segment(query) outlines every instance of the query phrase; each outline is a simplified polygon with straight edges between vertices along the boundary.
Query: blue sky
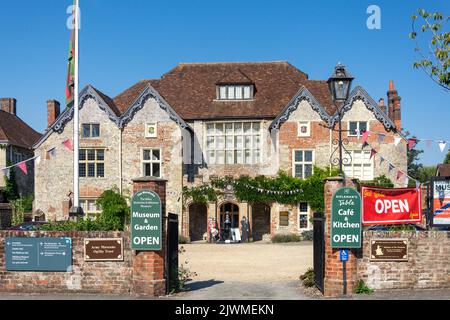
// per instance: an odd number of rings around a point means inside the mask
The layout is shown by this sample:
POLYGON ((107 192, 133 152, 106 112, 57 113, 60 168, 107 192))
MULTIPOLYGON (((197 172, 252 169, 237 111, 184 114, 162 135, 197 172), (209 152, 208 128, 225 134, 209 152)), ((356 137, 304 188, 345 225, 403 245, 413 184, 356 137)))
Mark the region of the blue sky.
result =
MULTIPOLYGON (((419 138, 450 139, 448 120, 450 116, 450 95, 436 85, 421 71, 413 70, 414 42, 407 38, 411 28, 410 16, 418 8, 442 11, 450 15, 450 1, 379 0, 303 1, 250 1, 229 0, 225 2, 213 1, 159 1, 137 0, 130 1, 80 0, 82 13, 80 78, 81 86, 91 83, 110 96, 114 96, 141 79, 157 78, 181 62, 238 61, 263 61, 286 60, 308 74, 311 79, 328 79, 336 62, 343 62, 355 77, 355 85, 362 85, 375 100, 386 96, 389 80, 393 79, 402 99, 403 126, 419 138), (367 9, 370 4, 380 5, 382 16, 382 30, 370 30, 366 27, 367 9)), ((72 0, 44 0, 40 1, 2 1, 0 5, 0 97, 15 97, 18 101, 18 115, 41 133, 46 127, 46 100, 53 98, 63 102, 67 67, 69 31, 66 27, 67 9, 72 0)), ((421 160, 426 164, 434 164, 442 161, 444 156, 436 144, 428 148, 422 143, 425 152, 421 160)))

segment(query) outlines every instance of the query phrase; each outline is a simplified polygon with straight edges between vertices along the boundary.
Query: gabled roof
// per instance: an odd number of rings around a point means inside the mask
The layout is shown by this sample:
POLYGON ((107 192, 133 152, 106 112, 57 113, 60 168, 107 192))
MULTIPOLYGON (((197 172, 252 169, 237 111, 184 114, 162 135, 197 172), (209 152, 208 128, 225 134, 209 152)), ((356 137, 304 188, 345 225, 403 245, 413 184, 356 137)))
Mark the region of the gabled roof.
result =
POLYGON ((239 69, 236 70, 234 70, 222 79, 221 80, 216 83, 218 84, 252 84, 255 82, 252 80, 239 69))
POLYGON ((123 92, 114 98, 115 105, 123 112, 141 93, 147 84, 151 85, 170 105, 183 120, 193 120, 255 118, 266 118, 271 119, 275 118, 303 85, 313 94, 323 107, 329 111, 334 111, 328 87, 327 81, 311 81, 306 74, 286 62, 241 62, 239 63, 186 63, 180 64, 161 78, 157 80, 143 80, 123 92), (233 80, 238 82, 251 80, 255 87, 254 99, 249 101, 217 101, 216 84, 233 80))
POLYGON ((439 164, 437 167, 436 176, 441 177, 450 177, 450 164, 439 164))
POLYGON ((8 142, 13 145, 25 148, 31 149, 33 145, 41 136, 41 134, 34 130, 21 119, 15 115, 4 111, 0 110, 0 141, 8 142))

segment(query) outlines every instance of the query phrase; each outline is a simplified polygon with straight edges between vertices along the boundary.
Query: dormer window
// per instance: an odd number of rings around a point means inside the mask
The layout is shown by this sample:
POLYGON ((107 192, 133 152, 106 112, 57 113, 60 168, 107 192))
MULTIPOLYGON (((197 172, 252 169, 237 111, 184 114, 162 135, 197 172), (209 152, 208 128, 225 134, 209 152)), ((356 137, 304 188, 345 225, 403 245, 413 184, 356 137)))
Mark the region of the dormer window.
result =
POLYGON ((253 98, 253 85, 219 85, 218 88, 218 100, 252 100, 253 98))

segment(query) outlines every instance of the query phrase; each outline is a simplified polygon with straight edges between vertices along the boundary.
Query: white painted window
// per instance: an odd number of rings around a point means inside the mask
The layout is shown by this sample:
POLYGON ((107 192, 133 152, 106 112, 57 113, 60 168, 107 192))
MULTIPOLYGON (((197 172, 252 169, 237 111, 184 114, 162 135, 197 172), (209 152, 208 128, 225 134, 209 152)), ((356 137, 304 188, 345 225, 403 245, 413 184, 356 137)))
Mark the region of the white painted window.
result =
POLYGON ((310 121, 299 121, 298 124, 298 136, 301 137, 310 137, 311 135, 311 125, 310 121))
POLYGON ((105 149, 79 149, 79 177, 87 177, 94 178, 105 177, 105 149))
POLYGON ((101 212, 101 207, 96 204, 97 200, 98 199, 90 198, 80 198, 80 204, 82 208, 84 213, 88 218, 95 219, 101 212))
POLYGON ((161 150, 159 149, 143 149, 142 152, 142 164, 143 176, 148 177, 152 177, 161 178, 162 174, 161 171, 162 165, 161 154, 161 150))
POLYGON ((294 150, 293 153, 293 176, 297 177, 301 179, 305 179, 313 175, 314 157, 314 150, 294 150))
POLYGON ((303 202, 299 204, 299 213, 298 217, 299 221, 299 225, 298 225, 300 230, 306 230, 311 229, 309 219, 310 221, 310 208, 308 204, 309 203, 303 202))
POLYGON ((358 150, 356 151, 350 151, 351 157, 351 161, 349 156, 345 152, 343 155, 346 160, 344 160, 343 168, 346 176, 364 181, 369 181, 374 179, 374 172, 373 159, 370 159, 370 151, 362 151, 358 150))
POLYGON ((221 100, 250 100, 254 97, 252 97, 253 87, 252 85, 221 85, 220 87, 219 85, 218 95, 218 99, 221 100))
POLYGON ((367 121, 349 121, 348 126, 348 131, 349 129, 348 136, 357 136, 359 131, 361 135, 364 131, 365 131, 369 130, 367 121))
POLYGON ((222 123, 210 123, 206 125, 206 140, 207 160, 209 164, 256 164, 261 162, 261 126, 259 122, 226 122, 222 123))
POLYGON ((157 136, 157 123, 147 123, 146 125, 146 129, 145 136, 148 138, 156 138, 157 136))
POLYGON ((84 123, 86 124, 82 124, 82 138, 96 138, 100 137, 100 124, 90 123, 84 123))

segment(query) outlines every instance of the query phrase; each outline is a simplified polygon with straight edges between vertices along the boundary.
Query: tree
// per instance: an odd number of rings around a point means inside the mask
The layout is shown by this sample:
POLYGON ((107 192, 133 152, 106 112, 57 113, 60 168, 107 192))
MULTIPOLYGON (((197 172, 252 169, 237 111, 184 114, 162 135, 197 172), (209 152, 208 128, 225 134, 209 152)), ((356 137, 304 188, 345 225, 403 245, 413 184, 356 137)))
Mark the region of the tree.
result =
MULTIPOLYGON (((423 164, 419 162, 420 160, 420 155, 425 151, 417 149, 417 143, 410 151, 408 147, 407 156, 407 161, 408 175, 414 179, 419 180, 420 182, 421 171, 423 168, 423 164)), ((411 138, 416 140, 416 137, 411 138)), ((410 134, 408 133, 405 135, 407 136, 410 134)))
POLYGON ((409 36, 416 41, 416 46, 415 50, 420 58, 413 65, 415 69, 423 69, 428 76, 436 83, 450 93, 450 31, 446 31, 448 22, 450 21, 450 17, 446 16, 440 12, 431 13, 423 9, 418 9, 416 14, 412 14, 412 31, 409 36), (419 33, 418 28, 425 39, 419 42, 419 33), (416 24, 421 21, 420 29, 416 24))
MULTIPOLYGON (((4 178, 5 180, 5 186, 3 190, 7 200, 8 201, 10 202, 18 199, 19 197, 18 187, 16 181, 15 169, 14 168, 10 168, 9 178, 5 176, 4 178)), ((7 166, 10 166, 9 160, 8 162, 7 166)))
POLYGON ((446 164, 450 164, 450 151, 449 151, 446 156, 443 163, 446 164))

